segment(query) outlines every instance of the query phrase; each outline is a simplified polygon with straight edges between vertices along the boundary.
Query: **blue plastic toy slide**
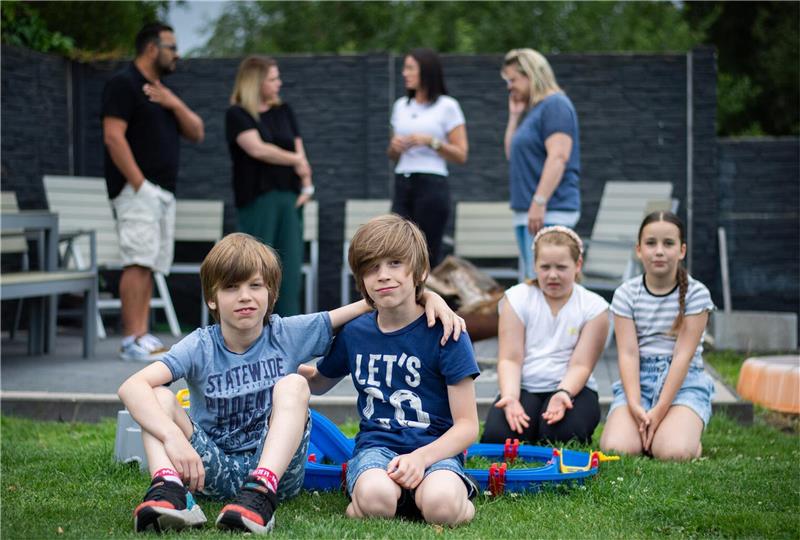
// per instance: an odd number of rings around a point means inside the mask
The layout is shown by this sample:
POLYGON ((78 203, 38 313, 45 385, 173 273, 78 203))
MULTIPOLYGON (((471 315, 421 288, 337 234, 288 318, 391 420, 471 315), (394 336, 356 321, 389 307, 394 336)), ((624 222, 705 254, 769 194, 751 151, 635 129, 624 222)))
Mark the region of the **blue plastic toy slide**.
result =
MULTIPOLYGON (((489 469, 466 469, 468 473, 480 484, 482 490, 498 495, 506 491, 537 491, 546 483, 572 482, 581 483, 585 478, 598 474, 599 462, 620 459, 614 456, 607 456, 600 452, 585 452, 523 445, 509 440, 504 444, 475 444, 469 447, 467 455, 498 459, 499 463, 493 463, 489 469), (532 468, 508 469, 506 462, 512 462, 516 459, 543 463, 541 467, 532 468)), ((311 410, 312 428, 308 459, 303 487, 308 490, 341 490, 346 461, 351 458, 354 450, 354 441, 343 434, 334 423, 317 411, 311 410)))

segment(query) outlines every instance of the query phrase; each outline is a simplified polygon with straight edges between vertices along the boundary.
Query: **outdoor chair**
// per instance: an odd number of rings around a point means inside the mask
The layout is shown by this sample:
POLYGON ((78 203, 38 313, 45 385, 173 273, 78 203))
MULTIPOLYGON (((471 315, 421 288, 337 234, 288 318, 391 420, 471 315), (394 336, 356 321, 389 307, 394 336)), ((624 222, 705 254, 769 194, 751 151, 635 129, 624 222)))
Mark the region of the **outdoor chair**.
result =
POLYGON ((351 302, 350 279, 351 274, 348 259, 348 254, 351 238, 359 227, 374 217, 389 213, 391 209, 391 201, 386 199, 366 199, 360 200, 353 199, 345 201, 344 232, 340 278, 340 292, 342 306, 351 302))
MULTIPOLYGON (((197 242, 207 244, 209 249, 223 237, 224 210, 224 203, 219 200, 176 199, 176 207, 175 242, 197 242)), ((199 276, 202 260, 193 262, 174 262, 170 268, 170 274, 190 274, 199 276)), ((208 307, 201 291, 200 295, 201 309, 201 326, 207 326, 209 322, 209 314, 208 307)))
POLYGON ((524 269, 517 244, 513 226, 513 213, 507 200, 496 202, 460 202, 456 204, 454 255, 469 260, 475 264, 477 260, 486 259, 496 260, 509 259, 512 264, 505 266, 477 266, 479 270, 495 278, 512 279, 521 282, 525 278, 524 269))
POLYGON ((584 240, 585 247, 582 285, 589 289, 597 291, 613 291, 624 281, 635 275, 637 267, 634 249, 640 224, 646 214, 655 210, 669 210, 677 208, 671 198, 672 184, 668 182, 640 182, 610 181, 605 184, 602 196, 590 238, 584 240))
MULTIPOLYGON (((65 243, 65 258, 78 268, 85 267, 84 254, 86 250, 85 242, 72 238, 72 232, 87 229, 97 231, 97 264, 103 270, 121 270, 122 266, 115 223, 107 193, 105 180, 101 178, 45 175, 44 179, 45 191, 50 209, 59 214, 62 236, 65 243)), ((175 241, 198 241, 214 243, 222 237, 224 204, 220 201, 178 200, 176 206, 176 220, 175 241)), ((172 335, 179 338, 181 332, 165 277, 161 272, 154 272, 153 276, 156 287, 150 305, 151 309, 163 309, 172 335)), ((99 312, 107 310, 118 310, 121 304, 119 298, 103 298, 98 300, 97 329, 99 338, 107 337, 99 312)), ((174 263, 170 271, 177 274, 195 274, 199 272, 200 262, 174 263)), ((201 294, 201 318, 204 325, 208 320, 207 308, 201 294)))
MULTIPOLYGON (((0 240, 0 252, 4 256, 9 256, 19 258, 19 267, 21 271, 25 271, 29 270, 29 259, 27 242, 24 230, 10 230, 8 231, 3 231, 0 240)), ((7 214, 12 213, 17 213, 19 210, 16 193, 8 191, 2 191, 0 195, 2 197, 1 201, 0 212, 7 214)), ((9 330, 9 337, 13 340, 20 326, 23 308, 24 299, 19 299, 16 304, 14 320, 9 330)))
MULTIPOLYGON (((83 294, 82 322, 83 330, 83 358, 93 358, 96 335, 94 314, 96 310, 97 294, 97 271, 94 231, 83 231, 79 234, 88 236, 89 260, 87 267, 80 270, 70 270, 59 268, 56 259, 56 239, 52 245, 52 252, 47 253, 44 234, 35 235, 39 250, 37 261, 39 269, 30 269, 27 241, 29 231, 6 228, 5 221, 19 212, 15 193, 2 192, 2 215, 4 223, 0 249, 4 255, 15 255, 21 257, 20 270, 0 273, 0 299, 5 300, 19 300, 11 333, 12 338, 21 317, 22 300, 31 299, 28 333, 28 354, 53 353, 57 321, 56 314, 59 294, 83 294)), ((56 219, 47 213, 48 229, 51 235, 57 235, 56 219)))

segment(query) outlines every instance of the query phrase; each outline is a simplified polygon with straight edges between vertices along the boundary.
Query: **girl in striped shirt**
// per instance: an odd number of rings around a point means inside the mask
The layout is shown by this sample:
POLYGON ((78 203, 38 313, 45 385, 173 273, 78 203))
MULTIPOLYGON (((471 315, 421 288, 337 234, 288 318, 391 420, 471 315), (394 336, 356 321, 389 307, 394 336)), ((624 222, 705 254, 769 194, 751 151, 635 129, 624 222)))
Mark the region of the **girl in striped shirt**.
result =
POLYGON ((657 211, 646 216, 640 227, 636 252, 644 268, 644 274, 626 281, 615 291, 611 308, 614 318, 621 380, 613 385, 614 398, 600 444, 603 450, 635 455, 644 453, 663 460, 686 460, 701 456, 701 434, 711 415, 711 400, 714 389, 713 379, 703 370, 702 340, 710 312, 714 309, 708 288, 690 276, 682 264, 687 249, 683 223, 671 212, 657 211))

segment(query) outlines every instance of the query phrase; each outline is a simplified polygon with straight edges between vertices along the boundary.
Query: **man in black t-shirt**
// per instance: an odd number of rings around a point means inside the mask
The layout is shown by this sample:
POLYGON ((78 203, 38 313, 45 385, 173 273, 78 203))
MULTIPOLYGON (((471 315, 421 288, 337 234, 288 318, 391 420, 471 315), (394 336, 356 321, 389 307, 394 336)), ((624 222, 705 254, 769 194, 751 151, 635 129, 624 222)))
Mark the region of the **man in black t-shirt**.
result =
POLYGON ((125 360, 151 361, 159 359, 166 350, 161 342, 148 332, 149 309, 152 292, 152 271, 158 271, 167 274, 172 263, 175 215, 175 192, 179 159, 179 137, 183 136, 193 142, 201 142, 204 136, 203 120, 161 82, 161 78, 174 72, 179 57, 173 28, 160 23, 151 23, 142 28, 136 38, 136 55, 135 60, 107 82, 103 92, 101 112, 105 147, 105 174, 109 195, 115 212, 123 269, 120 285, 121 310, 124 335, 120 355, 125 360))

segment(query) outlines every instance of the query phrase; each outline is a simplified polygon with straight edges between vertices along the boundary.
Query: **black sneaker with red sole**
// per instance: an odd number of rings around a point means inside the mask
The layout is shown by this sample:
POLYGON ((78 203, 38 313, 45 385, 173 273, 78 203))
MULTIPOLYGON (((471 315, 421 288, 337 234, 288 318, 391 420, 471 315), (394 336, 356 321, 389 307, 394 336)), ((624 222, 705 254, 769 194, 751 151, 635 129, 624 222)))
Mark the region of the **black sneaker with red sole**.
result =
POLYGON ((201 527, 207 520, 202 510, 191 494, 184 486, 174 482, 165 480, 161 477, 155 477, 142 502, 134 511, 134 531, 139 532, 173 530, 177 530, 189 527, 201 527))
POLYGON ((233 503, 226 505, 221 511, 216 521, 216 526, 221 529, 248 531, 257 534, 265 534, 270 532, 274 526, 275 518, 275 511, 277 507, 277 495, 260 480, 250 475, 245 482, 239 494, 233 503))

